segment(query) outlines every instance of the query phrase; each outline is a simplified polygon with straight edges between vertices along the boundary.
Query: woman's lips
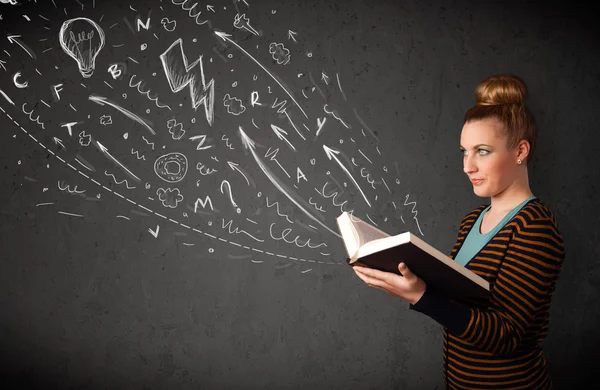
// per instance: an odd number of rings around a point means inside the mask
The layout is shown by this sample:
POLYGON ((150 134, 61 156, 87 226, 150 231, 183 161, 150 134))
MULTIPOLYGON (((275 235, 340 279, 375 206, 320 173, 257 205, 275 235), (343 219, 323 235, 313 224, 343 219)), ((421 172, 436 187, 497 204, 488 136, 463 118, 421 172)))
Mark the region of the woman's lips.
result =
POLYGON ((485 179, 480 179, 474 180, 476 179, 471 179, 471 180, 474 185, 478 185, 482 183, 484 180, 485 179))

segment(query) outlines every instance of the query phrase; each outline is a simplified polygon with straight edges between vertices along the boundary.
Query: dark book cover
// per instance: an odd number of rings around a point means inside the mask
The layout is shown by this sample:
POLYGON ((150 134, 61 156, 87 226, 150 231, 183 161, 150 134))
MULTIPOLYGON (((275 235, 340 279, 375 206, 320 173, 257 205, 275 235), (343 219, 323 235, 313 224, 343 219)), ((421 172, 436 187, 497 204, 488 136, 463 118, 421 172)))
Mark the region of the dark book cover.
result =
POLYGON ((486 289, 430 254, 422 250, 411 242, 394 247, 359 258, 356 262, 350 265, 363 264, 372 268, 401 275, 397 265, 401 262, 404 262, 410 270, 439 292, 450 298, 455 298, 472 297, 489 295, 491 293, 486 289))

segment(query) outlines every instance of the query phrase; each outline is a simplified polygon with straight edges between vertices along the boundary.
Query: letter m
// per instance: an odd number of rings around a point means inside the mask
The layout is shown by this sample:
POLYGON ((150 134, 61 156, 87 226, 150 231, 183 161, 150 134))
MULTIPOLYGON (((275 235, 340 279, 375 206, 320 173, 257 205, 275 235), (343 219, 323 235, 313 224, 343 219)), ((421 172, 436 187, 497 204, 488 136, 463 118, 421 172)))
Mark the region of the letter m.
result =
POLYGON ((193 63, 189 64, 182 47, 182 39, 179 38, 164 52, 160 56, 164 71, 170 87, 173 93, 176 93, 187 87, 189 88, 192 105, 195 110, 202 104, 204 105, 205 113, 209 125, 212 125, 214 118, 214 78, 206 85, 203 69, 202 55, 193 63))
POLYGON ((200 205, 205 209, 207 204, 210 206, 211 210, 215 211, 214 210, 213 207, 212 202, 209 196, 207 195, 204 200, 204 202, 202 199, 198 198, 197 199, 194 206, 194 213, 197 213, 198 206, 200 205))

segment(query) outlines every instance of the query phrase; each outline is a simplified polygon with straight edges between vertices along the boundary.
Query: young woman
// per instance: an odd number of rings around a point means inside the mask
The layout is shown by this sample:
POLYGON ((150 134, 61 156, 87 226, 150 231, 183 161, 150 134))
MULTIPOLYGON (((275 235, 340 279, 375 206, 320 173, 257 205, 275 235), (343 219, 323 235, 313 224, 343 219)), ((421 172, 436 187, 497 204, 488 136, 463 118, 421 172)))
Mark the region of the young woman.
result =
POLYGON ((371 287, 378 288, 410 302, 410 309, 427 315, 443 326, 443 354, 445 389, 553 389, 541 344, 546 338, 549 327, 549 308, 565 255, 563 240, 555 217, 544 203, 531 192, 528 180, 528 164, 532 156, 536 139, 535 120, 524 103, 527 91, 525 83, 517 77, 510 75, 494 75, 481 82, 476 89, 477 104, 465 114, 460 140, 464 171, 471 182, 476 195, 491 198, 490 204, 477 207, 463 218, 450 257, 489 282, 491 294, 488 298, 451 300, 437 293, 402 263, 398 267, 403 276, 359 266, 353 267, 356 274, 371 287))

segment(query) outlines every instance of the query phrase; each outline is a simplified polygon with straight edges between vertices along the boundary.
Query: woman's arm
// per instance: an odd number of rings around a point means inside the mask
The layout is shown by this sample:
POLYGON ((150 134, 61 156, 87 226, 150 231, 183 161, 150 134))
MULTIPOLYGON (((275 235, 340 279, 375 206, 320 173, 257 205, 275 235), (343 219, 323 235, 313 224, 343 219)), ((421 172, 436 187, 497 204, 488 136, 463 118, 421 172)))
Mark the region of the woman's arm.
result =
POLYGON ((510 354, 520 344, 526 329, 542 306, 549 303, 561 270, 564 254, 563 240, 553 221, 549 218, 524 213, 517 217, 518 225, 513 234, 493 288, 489 306, 487 310, 474 309, 440 295, 429 289, 415 305, 410 305, 410 309, 426 314, 462 339, 487 351, 501 355, 510 354))

